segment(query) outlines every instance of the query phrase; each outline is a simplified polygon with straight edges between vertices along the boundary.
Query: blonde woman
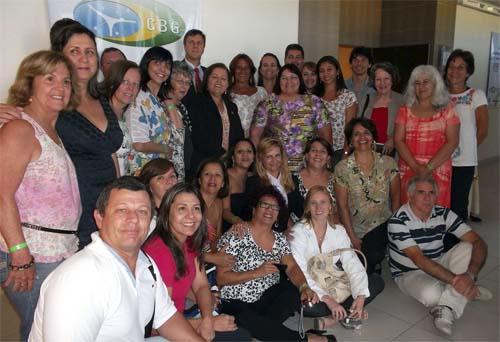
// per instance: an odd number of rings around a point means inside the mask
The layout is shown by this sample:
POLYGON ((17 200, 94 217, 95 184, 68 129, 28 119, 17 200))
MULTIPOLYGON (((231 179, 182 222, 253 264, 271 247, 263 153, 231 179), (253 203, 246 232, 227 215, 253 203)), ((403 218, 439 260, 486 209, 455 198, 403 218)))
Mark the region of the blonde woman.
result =
POLYGON ((55 269, 62 261, 76 252, 78 244, 76 233, 82 209, 75 168, 55 127, 60 112, 76 105, 78 101, 71 75, 72 66, 70 61, 60 53, 48 51, 39 51, 25 58, 20 65, 15 82, 9 89, 8 104, 22 108, 21 119, 9 122, 0 128, 0 158, 0 218, 0 262, 5 265, 0 275, 0 281, 8 298, 13 304, 21 318, 20 336, 23 341, 27 340, 32 324, 41 284, 51 271, 55 269))
POLYGON ((384 288, 384 281, 380 276, 373 274, 368 276, 355 252, 347 251, 332 257, 335 264, 341 263, 343 270, 347 273, 350 283, 351 296, 341 302, 337 302, 332 295, 328 293, 315 282, 308 270, 307 264, 311 258, 321 253, 328 253, 341 248, 350 248, 351 244, 350 239, 343 226, 330 222, 329 218, 334 209, 333 200, 329 192, 324 186, 316 185, 310 188, 305 200, 304 215, 302 220, 292 227, 290 244, 293 256, 306 278, 307 282, 313 291, 318 295, 320 302, 311 310, 322 316, 330 316, 316 320, 315 325, 318 329, 323 329, 341 320, 343 325, 350 328, 360 328, 362 319, 367 319, 367 313, 363 307, 375 298, 384 288))
MULTIPOLYGON (((248 178, 246 183, 245 190, 247 197, 251 197, 254 192, 260 187, 268 185, 272 185, 282 196, 287 206, 289 206, 289 195, 294 189, 294 185, 291 173, 288 167, 287 158, 282 144, 278 138, 267 137, 261 140, 257 148, 257 155, 255 165, 256 171, 256 175, 248 178)), ((284 230, 288 226, 288 222, 279 222, 280 231, 284 230)), ((287 221, 289 215, 285 215, 287 221)))

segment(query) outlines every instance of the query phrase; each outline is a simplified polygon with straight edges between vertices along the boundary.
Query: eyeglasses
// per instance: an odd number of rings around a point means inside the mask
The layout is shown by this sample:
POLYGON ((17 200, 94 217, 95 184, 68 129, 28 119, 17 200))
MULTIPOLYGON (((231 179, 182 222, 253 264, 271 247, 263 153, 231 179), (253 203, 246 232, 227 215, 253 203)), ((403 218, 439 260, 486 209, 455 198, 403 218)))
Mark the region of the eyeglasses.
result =
POLYGON ((173 81, 180 85, 184 85, 188 87, 191 85, 191 81, 187 81, 180 79, 172 78, 173 81))
POLYGON ((130 80, 123 79, 121 83, 124 86, 128 87, 132 87, 134 89, 139 89, 139 83, 133 82, 128 81, 130 80))
POLYGON ((278 211, 280 210, 280 206, 278 205, 274 205, 266 202, 260 201, 259 201, 257 205, 261 208, 264 209, 270 209, 274 211, 278 211))

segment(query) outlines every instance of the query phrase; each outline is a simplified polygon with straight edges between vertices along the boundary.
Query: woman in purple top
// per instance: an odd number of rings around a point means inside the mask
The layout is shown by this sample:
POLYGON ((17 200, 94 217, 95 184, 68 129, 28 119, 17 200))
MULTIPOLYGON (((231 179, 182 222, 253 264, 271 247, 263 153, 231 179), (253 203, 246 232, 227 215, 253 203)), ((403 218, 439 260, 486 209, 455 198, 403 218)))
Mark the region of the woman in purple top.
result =
POLYGON ((256 147, 263 136, 275 136, 281 141, 288 156, 288 164, 290 171, 295 172, 299 170, 302 164, 304 147, 307 141, 317 135, 324 138, 330 143, 332 139, 331 126, 328 120, 327 112, 320 98, 314 95, 308 95, 299 69, 295 65, 287 64, 280 69, 278 76, 278 82, 275 87, 274 94, 271 95, 256 108, 250 131, 250 138, 256 147))

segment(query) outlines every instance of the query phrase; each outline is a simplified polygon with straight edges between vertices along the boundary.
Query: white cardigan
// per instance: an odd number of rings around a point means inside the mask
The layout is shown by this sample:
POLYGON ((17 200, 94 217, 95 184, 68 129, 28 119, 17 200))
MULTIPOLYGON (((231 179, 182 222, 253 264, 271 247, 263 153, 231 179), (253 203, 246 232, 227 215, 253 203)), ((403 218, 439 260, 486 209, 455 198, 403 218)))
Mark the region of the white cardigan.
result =
MULTIPOLYGON (((317 241, 316 236, 312 228, 306 221, 302 220, 293 226, 289 243, 290 243, 293 256, 306 278, 307 282, 312 290, 316 292, 321 300, 327 293, 319 287, 307 272, 307 263, 310 258, 321 253, 326 253, 341 248, 347 248, 351 247, 350 240, 343 226, 339 225, 332 226, 328 224, 326 233, 320 250, 317 241)), ((362 295, 369 298, 370 294, 368 288, 368 278, 365 270, 360 260, 354 251, 347 251, 333 257, 333 262, 336 263, 340 258, 342 265, 348 276, 350 281, 352 294, 353 298, 362 295)))

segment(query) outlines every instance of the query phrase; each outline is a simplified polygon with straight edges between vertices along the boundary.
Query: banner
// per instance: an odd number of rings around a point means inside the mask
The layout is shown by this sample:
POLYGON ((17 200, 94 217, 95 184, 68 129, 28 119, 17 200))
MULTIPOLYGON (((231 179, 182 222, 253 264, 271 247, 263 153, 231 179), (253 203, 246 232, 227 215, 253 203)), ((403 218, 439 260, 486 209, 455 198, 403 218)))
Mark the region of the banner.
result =
POLYGON ((185 32, 193 28, 201 29, 201 0, 66 0, 48 0, 48 8, 50 25, 62 18, 70 18, 78 21, 92 31, 96 36, 97 47, 99 52, 108 47, 114 46, 124 52, 128 59, 138 63, 146 50, 153 46, 162 46, 170 51, 176 60, 184 58, 183 39, 185 32))
POLYGON ((487 96, 489 105, 495 107, 500 107, 500 33, 492 32, 491 35, 490 53, 489 62, 488 78, 487 85, 487 96))

